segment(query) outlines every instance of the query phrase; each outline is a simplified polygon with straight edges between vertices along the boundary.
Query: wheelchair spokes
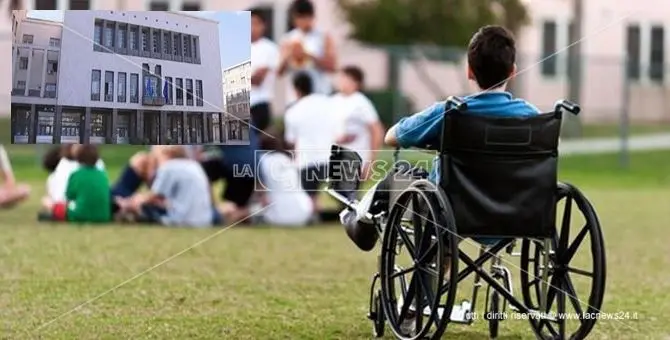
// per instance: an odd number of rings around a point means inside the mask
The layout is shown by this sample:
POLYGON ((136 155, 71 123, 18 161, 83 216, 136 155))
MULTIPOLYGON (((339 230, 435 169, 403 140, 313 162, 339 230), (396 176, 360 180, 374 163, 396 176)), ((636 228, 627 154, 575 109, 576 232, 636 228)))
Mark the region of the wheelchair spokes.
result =
POLYGON ((524 302, 530 308, 555 316, 555 320, 530 320, 534 330, 540 338, 583 338, 588 334, 597 320, 592 316, 601 309, 604 292, 605 262, 602 236, 599 223, 592 206, 580 192, 570 185, 560 184, 558 199, 561 203, 557 206, 559 219, 556 232, 547 244, 536 240, 524 240, 522 244, 521 257, 521 285, 524 302), (545 295, 541 288, 543 276, 548 278, 548 288, 545 295), (580 247, 586 243, 590 246, 580 247))
POLYGON ((396 336, 402 339, 417 339, 426 336, 434 329, 434 334, 441 334, 448 321, 450 311, 445 307, 454 303, 441 303, 444 297, 453 300, 455 289, 444 291, 440 289, 445 275, 446 260, 453 256, 448 249, 455 249, 445 245, 444 241, 452 237, 438 221, 445 220, 440 215, 432 193, 410 189, 399 196, 390 214, 385 231, 383 243, 384 249, 391 250, 405 248, 407 252, 391 251, 383 252, 380 265, 380 274, 382 289, 382 299, 387 320, 396 336), (403 257, 408 258, 405 266, 403 257))

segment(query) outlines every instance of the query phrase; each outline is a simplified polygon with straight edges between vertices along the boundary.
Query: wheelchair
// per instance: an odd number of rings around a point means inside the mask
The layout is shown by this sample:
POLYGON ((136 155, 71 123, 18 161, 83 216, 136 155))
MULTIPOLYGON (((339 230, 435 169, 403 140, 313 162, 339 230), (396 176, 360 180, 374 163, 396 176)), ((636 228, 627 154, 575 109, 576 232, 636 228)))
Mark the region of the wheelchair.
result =
POLYGON ((368 319, 372 320, 374 336, 382 338, 387 324, 397 340, 440 339, 450 323, 468 325, 479 319, 487 320, 491 338, 497 338, 499 325, 511 311, 529 322, 532 330, 538 339, 583 339, 592 331, 603 303, 606 273, 604 240, 597 214, 591 203, 577 187, 557 180, 558 146, 563 113, 579 114, 580 107, 568 101, 557 101, 553 112, 518 118, 485 117, 467 113, 467 103, 455 96, 447 99, 441 137, 437 146, 428 145, 425 149, 436 151, 441 171, 437 183, 427 180, 427 172, 401 165, 398 148, 394 155, 395 169, 359 201, 341 193, 359 189, 361 160, 355 152, 336 145, 332 145, 326 191, 346 206, 340 216, 349 237, 361 250, 370 251, 380 244, 377 270, 372 279, 368 319), (457 285, 474 273, 471 299, 456 304, 457 285), (477 241, 479 255, 475 258, 459 248, 460 241, 468 238, 477 241), (478 291, 486 284, 484 313, 476 314, 478 291), (575 255, 582 246, 586 247, 590 260, 575 262, 575 255), (587 293, 579 297, 573 280, 576 274, 587 282, 579 285, 587 293), (518 269, 520 298, 514 290, 511 269, 518 269), (519 257, 518 265, 506 258, 519 257), (585 264, 590 264, 590 270, 578 268, 585 264), (573 223, 580 216, 584 224, 573 223))

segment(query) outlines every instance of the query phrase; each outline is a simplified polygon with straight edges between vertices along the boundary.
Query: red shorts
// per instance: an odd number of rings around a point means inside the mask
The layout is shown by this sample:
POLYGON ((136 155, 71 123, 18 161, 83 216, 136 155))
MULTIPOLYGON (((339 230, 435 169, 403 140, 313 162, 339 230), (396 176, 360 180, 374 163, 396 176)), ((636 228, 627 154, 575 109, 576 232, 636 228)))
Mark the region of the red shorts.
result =
POLYGON ((51 216, 52 214, 52 219, 56 221, 66 221, 67 209, 67 203, 65 202, 56 202, 52 207, 51 216))

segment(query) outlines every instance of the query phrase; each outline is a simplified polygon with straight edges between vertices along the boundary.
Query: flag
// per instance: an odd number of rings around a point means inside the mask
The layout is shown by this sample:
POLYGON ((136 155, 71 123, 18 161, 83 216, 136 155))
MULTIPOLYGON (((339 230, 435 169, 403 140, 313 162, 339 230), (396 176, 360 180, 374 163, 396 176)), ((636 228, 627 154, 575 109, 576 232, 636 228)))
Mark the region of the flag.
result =
POLYGON ((143 94, 147 97, 153 97, 153 95, 151 83, 151 79, 152 78, 148 77, 146 79, 145 94, 143 94))
POLYGON ((164 97, 166 102, 170 101, 169 100, 169 96, 168 85, 167 81, 164 81, 163 93, 163 97, 164 97))

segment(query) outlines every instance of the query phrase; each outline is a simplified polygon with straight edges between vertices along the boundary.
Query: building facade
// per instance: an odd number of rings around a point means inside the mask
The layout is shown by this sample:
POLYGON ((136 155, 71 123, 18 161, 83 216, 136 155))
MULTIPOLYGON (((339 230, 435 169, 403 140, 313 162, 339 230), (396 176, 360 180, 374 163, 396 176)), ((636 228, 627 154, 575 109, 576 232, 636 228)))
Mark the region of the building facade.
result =
MULTIPOLYGON (((580 100, 585 113, 582 117, 585 121, 616 121, 623 110, 628 110, 635 121, 670 122, 670 37, 669 31, 670 5, 667 0, 641 0, 617 3, 615 7, 609 0, 584 1, 584 22, 582 46, 582 92, 580 100), (626 78, 628 57, 632 60, 631 77, 626 78), (627 103, 622 97, 630 89, 630 99, 627 103)), ((567 53, 561 52, 543 68, 540 62, 547 53, 563 50, 568 44, 568 29, 572 14, 572 1, 551 0, 543 1, 525 0, 531 20, 518 37, 519 57, 518 68, 524 71, 517 80, 517 93, 543 109, 549 109, 556 98, 568 97, 567 53)), ((244 10, 253 7, 264 7, 269 15, 269 36, 276 40, 287 31, 289 0, 55 0, 51 1, 23 0, 24 8, 43 9, 166 10, 244 10)), ((366 84, 370 89, 388 87, 388 56, 384 51, 360 44, 348 38, 350 27, 339 13, 337 2, 332 0, 315 0, 319 28, 331 33, 334 39, 340 63, 361 65, 366 73, 366 84)), ((402 63, 399 70, 401 91, 411 99, 417 107, 428 105, 441 95, 458 94, 471 91, 463 71, 464 65, 425 60, 419 62, 422 72, 409 62, 402 63), (423 79, 425 74, 435 75, 433 81, 428 82, 423 79)), ((0 15, 0 32, 9 31, 11 25, 0 15)), ((3 94, 10 92, 10 80, 0 79, 3 94)), ((279 81, 278 91, 288 92, 289 87, 287 81, 279 81)), ((283 96, 275 96, 275 107, 284 107, 285 102, 283 96)), ((0 67, 9 67, 8 56, 0 55, 0 67)))
POLYGON ((26 11, 18 11, 14 13, 12 66, 12 133, 15 143, 58 143, 75 142, 88 143, 179 144, 197 144, 221 142, 223 134, 223 102, 221 73, 212 71, 220 69, 220 53, 217 21, 174 12, 78 11, 65 11, 62 23, 26 18, 26 11))
POLYGON ((247 140, 249 131, 250 121, 250 99, 251 77, 251 61, 249 60, 223 70, 223 92, 227 114, 226 116, 227 138, 232 141, 235 140, 247 140))

